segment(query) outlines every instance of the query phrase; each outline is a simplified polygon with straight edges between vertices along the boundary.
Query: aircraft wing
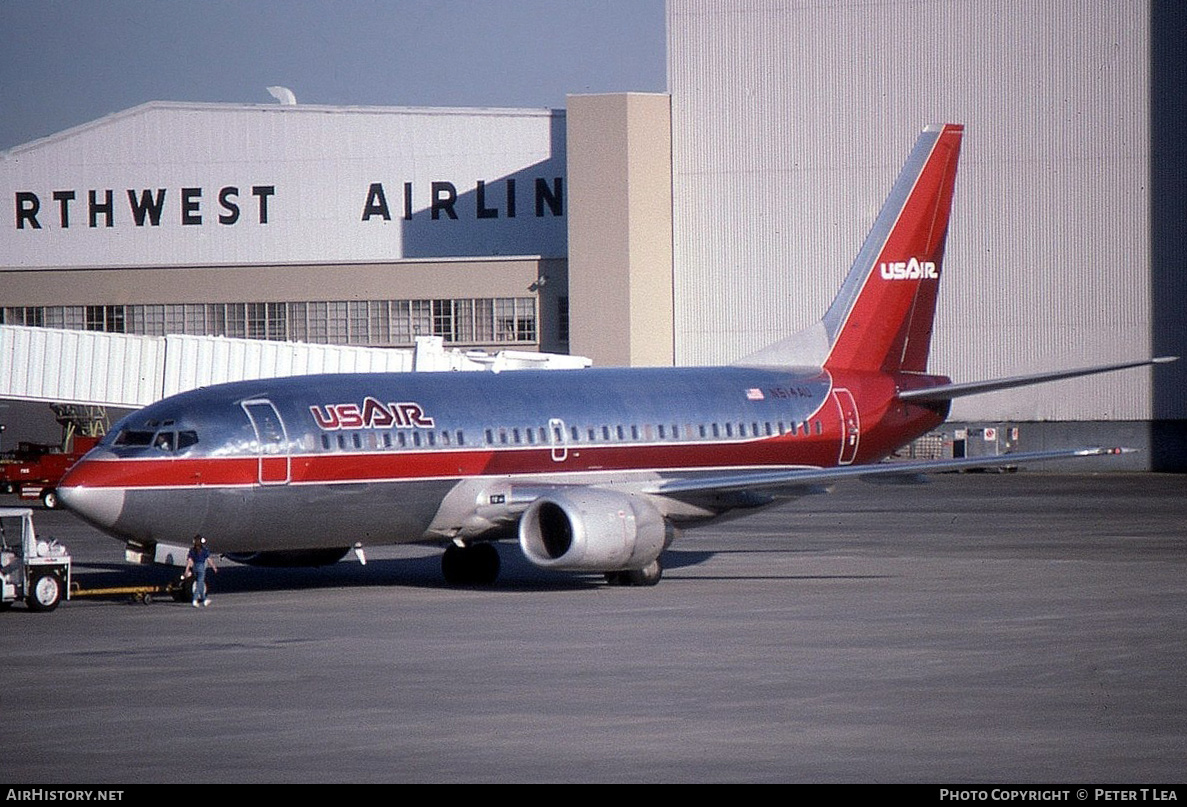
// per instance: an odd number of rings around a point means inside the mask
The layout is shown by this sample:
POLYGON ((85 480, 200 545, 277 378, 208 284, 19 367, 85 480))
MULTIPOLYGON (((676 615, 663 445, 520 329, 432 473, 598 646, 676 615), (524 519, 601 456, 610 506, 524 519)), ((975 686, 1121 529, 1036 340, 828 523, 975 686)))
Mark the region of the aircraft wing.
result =
POLYGON ((1020 376, 985 381, 950 384, 915 390, 901 391, 895 396, 901 401, 924 402, 947 401, 957 397, 983 393, 1119 370, 1177 361, 1178 356, 1165 356, 1150 359, 1020 376))
POLYGON ((819 468, 810 467, 733 473, 714 476, 661 480, 643 489, 643 493, 665 496, 684 494, 717 494, 746 491, 757 492, 776 492, 780 490, 822 485, 846 479, 903 476, 1032 464, 1056 460, 1130 453, 1134 449, 1093 447, 1035 452, 1011 453, 993 456, 947 460, 887 462, 874 464, 819 468))

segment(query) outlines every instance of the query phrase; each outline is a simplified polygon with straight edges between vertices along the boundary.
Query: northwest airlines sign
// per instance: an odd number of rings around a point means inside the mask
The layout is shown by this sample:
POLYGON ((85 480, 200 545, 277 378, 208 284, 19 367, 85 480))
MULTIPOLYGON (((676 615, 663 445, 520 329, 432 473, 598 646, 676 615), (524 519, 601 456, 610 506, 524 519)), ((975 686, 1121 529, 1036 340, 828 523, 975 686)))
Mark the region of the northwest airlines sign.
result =
POLYGON ((9 186, 7 224, 0 224, 8 233, 0 265, 31 268, 114 267, 376 261, 405 258, 478 257, 502 255, 539 255, 562 258, 567 252, 566 183, 553 166, 530 169, 488 180, 345 178, 310 171, 308 176, 284 172, 223 182, 132 182, 56 183, 47 187, 9 186))
MULTIPOLYGON (((278 195, 276 184, 253 184, 249 186, 227 185, 219 188, 187 187, 176 188, 74 189, 45 191, 19 190, 14 193, 14 225, 16 230, 111 228, 118 226, 155 227, 171 222, 184 226, 255 224, 264 225, 271 223, 269 202, 278 195)), ((472 194, 459 192, 457 184, 449 181, 429 182, 428 198, 418 205, 415 183, 404 181, 393 204, 389 202, 384 182, 372 182, 360 196, 361 221, 402 219, 409 222, 419 215, 432 221, 442 220, 515 218, 519 216, 560 217, 564 215, 563 177, 536 177, 526 193, 517 187, 517 179, 509 178, 490 184, 483 180, 476 181, 472 194)))

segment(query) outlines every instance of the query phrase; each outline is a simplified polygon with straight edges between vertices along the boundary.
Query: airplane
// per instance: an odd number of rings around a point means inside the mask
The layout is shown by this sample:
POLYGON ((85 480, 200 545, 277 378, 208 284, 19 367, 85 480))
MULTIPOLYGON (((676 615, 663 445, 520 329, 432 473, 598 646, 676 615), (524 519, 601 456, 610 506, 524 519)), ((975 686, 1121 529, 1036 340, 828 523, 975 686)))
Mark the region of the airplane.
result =
MULTIPOLYGON (((335 374, 233 382, 177 394, 128 415, 68 473, 59 486, 60 501, 92 525, 126 543, 129 558, 160 558, 162 546, 181 559, 195 534, 206 537, 212 551, 249 564, 289 565, 330 563, 368 546, 423 542, 445 545, 441 569, 449 584, 490 584, 500 573, 496 540, 516 539, 527 560, 547 570, 603 574, 610 584, 652 586, 662 577, 662 555, 680 529, 815 491, 844 478, 907 475, 1000 465, 1001 457, 882 463, 891 453, 944 422, 954 397, 1174 360, 1166 357, 971 383, 957 383, 926 370, 964 126, 945 123, 924 128, 830 307, 816 325, 722 367, 614 368, 497 373, 335 374)), ((1008 455, 1010 465, 1116 452, 1123 449, 1083 448, 1008 455)))

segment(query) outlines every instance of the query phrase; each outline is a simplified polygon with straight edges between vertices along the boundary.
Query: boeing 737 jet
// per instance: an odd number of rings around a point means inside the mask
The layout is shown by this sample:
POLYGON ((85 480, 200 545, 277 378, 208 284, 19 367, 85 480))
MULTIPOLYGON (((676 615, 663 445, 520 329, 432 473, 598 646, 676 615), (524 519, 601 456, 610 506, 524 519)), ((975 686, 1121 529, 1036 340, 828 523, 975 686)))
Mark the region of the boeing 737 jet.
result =
MULTIPOLYGON (((485 373, 324 375, 238 382, 199 389, 168 398, 127 416, 62 480, 60 500, 84 519, 127 544, 130 555, 152 558, 160 546, 185 548, 200 533, 212 550, 249 563, 274 564, 333 562, 353 548, 408 542, 444 544, 443 572, 450 583, 488 583, 499 573, 495 540, 515 538, 528 560, 543 568, 604 574, 609 582, 651 586, 662 576, 661 556, 677 529, 807 492, 843 478, 939 471, 986 465, 987 459, 882 463, 893 451, 942 424, 956 396, 1150 364, 1151 360, 959 385, 926 371, 963 126, 950 124, 924 129, 831 306, 816 325, 726 367, 623 368, 485 373)), ((1011 464, 1105 452, 1101 448, 1012 455, 1011 464)))

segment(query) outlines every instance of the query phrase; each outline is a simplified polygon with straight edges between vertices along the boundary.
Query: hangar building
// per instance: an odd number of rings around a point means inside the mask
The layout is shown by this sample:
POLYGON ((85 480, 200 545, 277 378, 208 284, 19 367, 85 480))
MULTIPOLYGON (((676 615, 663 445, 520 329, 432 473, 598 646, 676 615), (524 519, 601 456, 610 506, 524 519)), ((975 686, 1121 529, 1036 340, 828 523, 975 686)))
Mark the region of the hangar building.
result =
MULTIPOLYGON (((950 120, 967 125, 931 364, 960 382, 1186 351, 1187 121, 1181 87, 1187 84, 1187 15, 1173 2, 1083 3, 1076 0, 917 0, 871 4, 860 0, 667 0, 669 94, 570 95, 565 111, 150 103, 0 154, 0 189, 10 205, 0 263, 3 322, 152 334, 180 332, 379 346, 409 346, 418 335, 441 335, 449 346, 569 351, 592 357, 599 366, 727 363, 813 322, 827 306, 921 127, 950 120)), ((1098 443, 1146 448, 1134 466, 1182 467, 1187 405, 1187 360, 1172 366, 959 399, 952 411, 970 445, 990 436, 1022 449, 1098 443)))
MULTIPOLYGON (((1160 355, 1187 355, 1187 17, 1183 4, 1165 0, 1120 3, 1071 0, 829 0, 668 0, 668 81, 672 99, 675 339, 678 364, 729 362, 814 321, 824 311, 921 126, 949 121, 966 124, 930 366, 962 382, 1160 355)), ((992 436, 1030 450, 1059 445, 1128 445, 1145 449, 1134 462, 1182 469, 1187 398, 1187 359, 1168 366, 956 399, 951 418, 968 424, 968 450, 992 436)))

